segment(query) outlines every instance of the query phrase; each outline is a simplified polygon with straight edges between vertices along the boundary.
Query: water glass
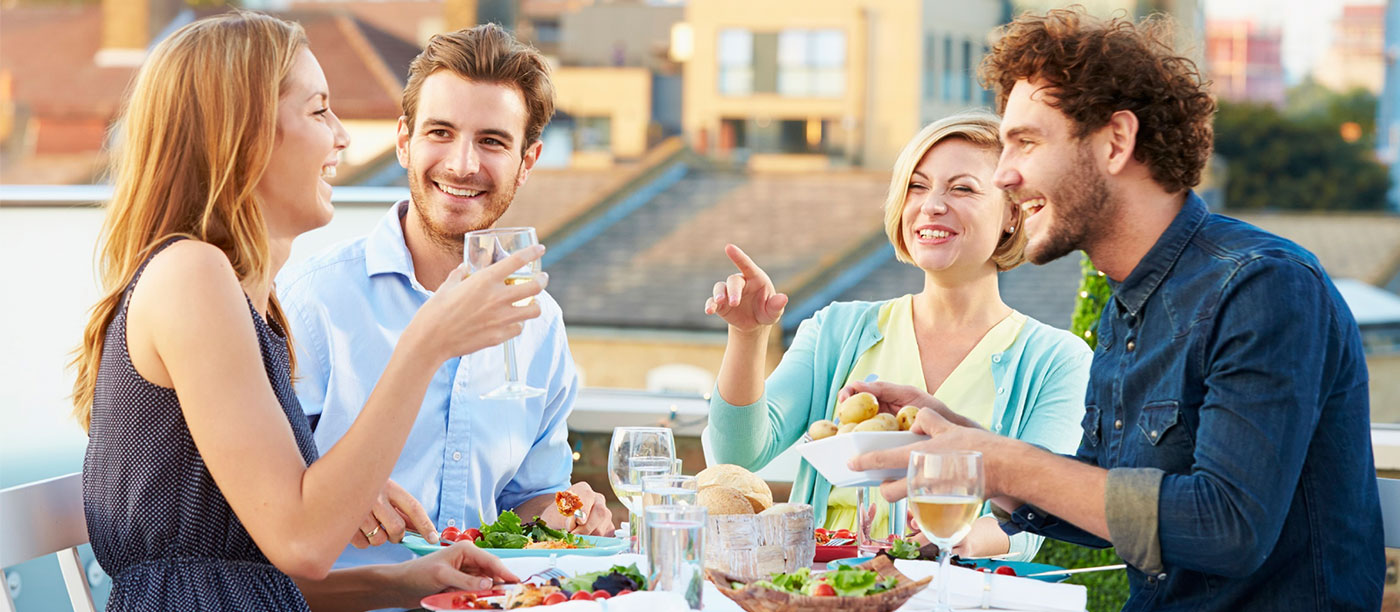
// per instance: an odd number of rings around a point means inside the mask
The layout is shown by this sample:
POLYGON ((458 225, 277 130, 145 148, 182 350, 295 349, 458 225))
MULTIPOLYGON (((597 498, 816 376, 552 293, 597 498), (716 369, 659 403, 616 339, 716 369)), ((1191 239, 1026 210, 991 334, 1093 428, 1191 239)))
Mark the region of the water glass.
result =
MULTIPOLYGON (((697 504, 698 482, 696 477, 676 474, 648 475, 642 478, 642 495, 639 513, 645 518, 645 508, 660 505, 693 505, 697 504)), ((638 547, 641 553, 645 554, 647 548, 645 521, 640 529, 638 547)))
POLYGON ((703 568, 704 554, 704 538, 707 513, 703 506, 656 505, 645 508, 648 549, 646 555, 650 590, 675 592, 682 595, 691 610, 701 609, 704 580, 703 568))
POLYGON ((857 520, 855 533, 857 548, 861 556, 873 556, 892 547, 894 538, 902 538, 906 532, 906 509, 904 501, 890 502, 884 499, 878 487, 862 487, 857 489, 857 520))
POLYGON ((619 489, 630 499, 623 504, 629 506, 630 552, 644 553, 643 541, 644 537, 645 517, 643 513, 643 482, 646 477, 671 475, 674 468, 673 460, 663 457, 643 457, 631 457, 628 461, 629 468, 627 480, 619 489))

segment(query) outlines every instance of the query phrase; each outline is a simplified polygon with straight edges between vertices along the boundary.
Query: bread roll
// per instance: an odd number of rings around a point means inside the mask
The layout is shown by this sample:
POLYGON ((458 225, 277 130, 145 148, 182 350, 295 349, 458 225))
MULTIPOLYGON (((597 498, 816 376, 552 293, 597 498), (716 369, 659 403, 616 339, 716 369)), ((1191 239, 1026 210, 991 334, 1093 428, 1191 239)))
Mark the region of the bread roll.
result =
POLYGON ((697 504, 706 508, 710 516, 741 514, 754 514, 753 506, 741 492, 731 487, 725 486, 713 486, 700 490, 697 495, 697 504))

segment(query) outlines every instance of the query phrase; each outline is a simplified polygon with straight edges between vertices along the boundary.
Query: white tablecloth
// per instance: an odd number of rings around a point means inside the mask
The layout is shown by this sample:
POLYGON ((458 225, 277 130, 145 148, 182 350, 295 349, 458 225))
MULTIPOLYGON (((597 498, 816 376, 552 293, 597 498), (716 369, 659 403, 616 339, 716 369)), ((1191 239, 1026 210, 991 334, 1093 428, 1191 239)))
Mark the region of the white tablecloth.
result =
MULTIPOLYGON (((1046 583, 1030 579, 985 574, 955 566, 950 573, 952 604, 966 610, 978 610, 983 598, 993 605, 993 610, 1035 612, 1081 612, 1085 609, 1087 593, 1084 586, 1046 583), (1029 602, 1038 607, 1014 607, 1029 602)), ((561 612, 666 612, 685 609, 684 601, 678 594, 654 592, 634 594, 601 602, 571 602, 550 608, 561 612)), ((563 555, 557 558, 557 567, 569 575, 602 570, 611 566, 635 564, 645 572, 645 559, 638 554, 620 554, 606 557, 563 555)), ((911 612, 930 609, 936 601, 937 595, 933 587, 937 582, 936 563, 900 561, 895 566, 911 578, 934 577, 930 587, 921 592, 900 608, 898 612, 911 612)), ((740 607, 721 593, 713 584, 706 581, 702 598, 704 612, 743 612, 740 607)), ((548 567, 550 561, 544 557, 503 559, 508 568, 523 579, 548 567)))

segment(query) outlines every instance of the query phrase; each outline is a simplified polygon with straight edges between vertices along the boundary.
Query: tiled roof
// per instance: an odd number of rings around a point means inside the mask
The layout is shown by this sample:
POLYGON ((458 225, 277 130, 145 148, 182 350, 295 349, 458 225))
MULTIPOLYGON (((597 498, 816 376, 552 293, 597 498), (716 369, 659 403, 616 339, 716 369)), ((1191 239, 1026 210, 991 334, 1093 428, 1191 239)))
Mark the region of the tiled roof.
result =
POLYGON ((1228 213, 1229 215, 1296 242, 1316 255, 1332 278, 1354 278, 1376 286, 1386 286, 1400 271, 1400 215, 1376 213, 1228 213))
POLYGON ((135 67, 99 67, 93 62, 101 42, 102 7, 94 4, 85 6, 31 6, 6 8, 0 22, 0 69, 12 73, 14 100, 27 106, 36 116, 85 118, 114 116, 136 71, 135 67))
POLYGON ((580 214, 607 192, 617 174, 626 171, 625 167, 620 166, 611 169, 601 170, 569 169, 534 169, 524 187, 520 188, 513 203, 498 222, 497 226, 533 226, 542 238, 547 237, 567 222, 580 214))
POLYGON ((703 304, 713 285, 735 270, 723 252, 726 242, 741 245, 767 272, 781 291, 810 282, 809 275, 835 263, 835 259, 880 229, 879 206, 889 179, 880 173, 849 172, 797 175, 787 174, 751 175, 696 169, 636 212, 623 219, 551 267, 551 290, 563 306, 566 319, 570 324, 723 330, 723 321, 703 313, 703 304))
POLYGON ((332 95, 332 103, 337 115, 343 119, 395 119, 401 114, 401 95, 409 61, 420 51, 416 46, 365 24, 357 22, 350 14, 333 12, 299 11, 279 14, 283 18, 300 22, 307 33, 311 49, 316 55, 325 73, 332 95))
POLYGON ((354 15, 363 25, 367 25, 409 43, 416 44, 419 39, 419 27, 425 20, 443 18, 444 8, 442 1, 406 0, 338 0, 333 2, 315 1, 301 1, 293 2, 290 7, 292 11, 319 11, 330 10, 343 11, 354 15))

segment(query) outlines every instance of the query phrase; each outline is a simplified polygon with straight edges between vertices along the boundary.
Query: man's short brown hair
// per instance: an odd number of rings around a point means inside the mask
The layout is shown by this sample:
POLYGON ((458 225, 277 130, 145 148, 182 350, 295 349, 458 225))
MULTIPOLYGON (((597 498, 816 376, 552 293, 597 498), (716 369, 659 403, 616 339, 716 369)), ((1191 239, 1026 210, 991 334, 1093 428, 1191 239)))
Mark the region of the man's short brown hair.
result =
POLYGON ((1131 111, 1140 122, 1133 157, 1147 165, 1154 180, 1170 193, 1177 193, 1197 185, 1213 144, 1212 120, 1216 107, 1194 62, 1176 54, 1170 45, 1171 23, 1165 16, 1154 16, 1138 23, 1120 17, 1102 21, 1086 16, 1082 8, 1053 10, 1042 15, 1025 13, 1001 29, 1000 37, 979 69, 983 84, 997 92, 998 110, 1004 113, 1009 93, 1019 79, 1044 81, 1049 103, 1066 115, 1076 126, 1074 137, 1081 138, 1105 126, 1116 111, 1131 111))
POLYGON ((446 70, 473 82, 504 85, 518 89, 522 94, 528 114, 524 138, 521 147, 522 151, 538 140, 554 112, 554 90, 546 61, 536 49, 520 41, 495 23, 489 23, 453 32, 434 35, 424 50, 412 61, 402 100, 402 108, 410 130, 414 129, 418 98, 424 79, 440 70, 446 70))

